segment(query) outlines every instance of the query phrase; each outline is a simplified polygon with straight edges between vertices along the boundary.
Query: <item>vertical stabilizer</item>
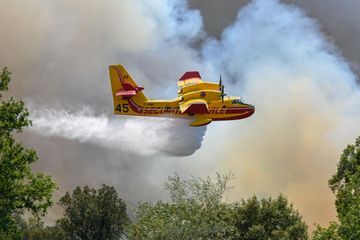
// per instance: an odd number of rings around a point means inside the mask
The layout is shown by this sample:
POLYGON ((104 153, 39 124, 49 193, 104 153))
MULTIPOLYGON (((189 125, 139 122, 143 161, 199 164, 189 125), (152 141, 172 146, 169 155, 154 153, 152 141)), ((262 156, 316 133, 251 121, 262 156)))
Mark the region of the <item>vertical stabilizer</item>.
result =
POLYGON ((122 65, 110 65, 109 68, 109 72, 112 90, 114 106, 114 113, 117 114, 133 115, 139 113, 147 100, 146 96, 142 93, 143 87, 138 86, 122 65))

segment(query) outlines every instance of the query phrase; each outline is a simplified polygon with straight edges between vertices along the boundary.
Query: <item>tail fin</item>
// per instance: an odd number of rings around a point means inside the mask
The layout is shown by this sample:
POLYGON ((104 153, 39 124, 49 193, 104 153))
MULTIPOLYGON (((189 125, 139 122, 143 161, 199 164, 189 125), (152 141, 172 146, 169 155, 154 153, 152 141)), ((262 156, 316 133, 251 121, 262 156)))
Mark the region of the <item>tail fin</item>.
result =
POLYGON ((109 72, 112 90, 114 106, 114 114, 136 115, 147 100, 146 96, 141 92, 144 88, 138 86, 122 65, 110 65, 109 68, 109 72))

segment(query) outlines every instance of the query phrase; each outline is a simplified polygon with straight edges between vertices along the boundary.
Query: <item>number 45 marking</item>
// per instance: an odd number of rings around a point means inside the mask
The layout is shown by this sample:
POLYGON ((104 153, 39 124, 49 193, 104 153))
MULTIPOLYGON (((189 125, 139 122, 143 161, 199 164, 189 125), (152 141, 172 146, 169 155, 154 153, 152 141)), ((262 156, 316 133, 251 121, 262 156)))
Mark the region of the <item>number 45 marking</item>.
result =
POLYGON ((129 111, 128 104, 118 104, 116 108, 114 109, 118 112, 128 112, 129 111))

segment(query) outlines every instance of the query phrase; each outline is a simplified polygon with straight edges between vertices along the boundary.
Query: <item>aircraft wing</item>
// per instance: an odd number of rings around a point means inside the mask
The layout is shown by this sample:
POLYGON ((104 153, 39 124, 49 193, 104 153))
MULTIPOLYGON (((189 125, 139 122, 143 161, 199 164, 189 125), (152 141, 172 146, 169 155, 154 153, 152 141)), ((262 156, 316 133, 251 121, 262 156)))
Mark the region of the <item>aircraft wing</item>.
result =
POLYGON ((189 100, 181 102, 179 105, 180 109, 181 112, 187 114, 191 115, 198 114, 208 114, 209 112, 208 105, 206 101, 202 99, 189 99, 189 100))
POLYGON ((200 83, 202 82, 202 80, 199 72, 195 71, 189 71, 191 72, 186 72, 178 81, 178 86, 180 87, 193 84, 200 83))

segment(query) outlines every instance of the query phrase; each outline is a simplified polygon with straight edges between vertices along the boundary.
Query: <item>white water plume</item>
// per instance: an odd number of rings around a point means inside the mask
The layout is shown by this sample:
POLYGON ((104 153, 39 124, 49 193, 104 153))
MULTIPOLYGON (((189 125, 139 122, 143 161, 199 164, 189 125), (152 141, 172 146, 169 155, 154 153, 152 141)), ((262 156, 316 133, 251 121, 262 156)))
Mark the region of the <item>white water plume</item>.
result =
POLYGON ((194 128, 190 128, 188 120, 181 119, 159 118, 138 118, 132 117, 128 118, 121 116, 111 118, 103 114, 97 115, 89 108, 84 108, 79 111, 71 113, 65 110, 45 109, 43 110, 33 110, 31 117, 33 124, 31 130, 39 134, 46 136, 55 136, 69 139, 73 139, 85 143, 90 143, 100 145, 104 147, 130 152, 141 155, 152 155, 160 152, 161 153, 178 156, 185 156, 193 154, 201 145, 202 140, 207 127, 194 128))

